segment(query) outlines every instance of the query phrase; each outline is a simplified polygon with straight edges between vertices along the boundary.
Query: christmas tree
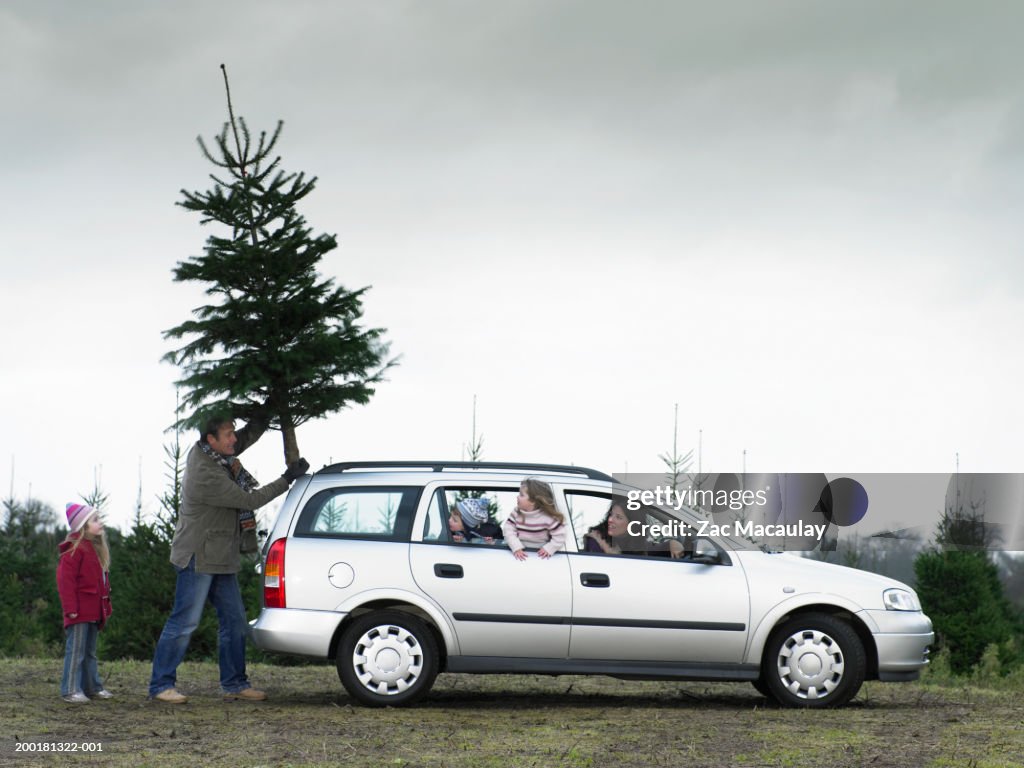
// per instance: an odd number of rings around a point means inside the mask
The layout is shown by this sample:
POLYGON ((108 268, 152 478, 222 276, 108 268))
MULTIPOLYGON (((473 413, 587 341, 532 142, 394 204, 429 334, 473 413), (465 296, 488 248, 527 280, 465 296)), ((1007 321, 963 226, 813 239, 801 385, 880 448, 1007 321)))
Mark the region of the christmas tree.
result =
POLYGON ((227 93, 229 120, 216 138, 213 150, 199 137, 202 154, 221 171, 210 175, 214 185, 206 191, 182 191, 181 207, 201 214, 201 224, 219 225, 220 231, 208 237, 203 254, 178 263, 173 272, 175 281, 198 281, 207 284, 206 293, 216 301, 193 309, 193 318, 163 333, 166 339, 186 339, 187 343, 163 358, 182 367, 184 406, 195 413, 180 424, 195 427, 215 413, 248 420, 258 419, 283 433, 285 461, 289 463, 299 458, 295 427, 337 411, 352 403, 366 404, 392 361, 387 360, 388 345, 382 341, 383 329, 361 327, 362 297, 368 288, 350 291, 317 274, 317 264, 338 245, 333 234, 314 235, 296 206, 315 188, 316 178, 281 170, 279 156, 272 156, 284 123, 280 121, 270 138, 264 131, 255 142, 243 118, 234 116, 229 89, 227 93))

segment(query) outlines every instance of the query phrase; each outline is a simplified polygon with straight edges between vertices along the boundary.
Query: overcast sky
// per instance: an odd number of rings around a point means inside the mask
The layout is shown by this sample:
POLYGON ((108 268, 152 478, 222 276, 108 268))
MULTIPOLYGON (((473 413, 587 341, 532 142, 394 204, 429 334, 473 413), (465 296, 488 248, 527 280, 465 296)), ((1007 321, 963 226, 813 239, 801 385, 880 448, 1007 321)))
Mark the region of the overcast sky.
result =
MULTIPOLYGON (((285 168, 318 175, 320 184, 301 208, 315 232, 337 233, 340 246, 321 266, 349 289, 368 285, 366 321, 384 328, 401 363, 369 404, 299 428, 299 447, 315 467, 332 459, 459 458, 470 433, 474 393, 486 459, 584 463, 609 471, 654 472, 671 442, 673 403, 680 403, 680 443, 693 448, 703 428, 703 467, 738 471, 744 448, 751 471, 952 472, 956 451, 965 471, 1019 471, 1023 465, 1020 330, 1024 325, 1024 96, 1021 4, 988 2, 538 2, 15 2, 0 6, 0 80, 2 84, 0 219, 2 370, 0 374, 0 489, 62 506, 90 488, 99 466, 115 525, 131 517, 141 473, 144 507, 151 512, 162 486, 162 446, 173 418, 175 368, 159 360, 171 347, 161 336, 204 300, 199 286, 171 282, 174 263, 200 252, 208 231, 176 204, 182 188, 204 189, 210 169, 194 140, 217 133, 227 116, 219 63, 229 67, 235 108, 255 130, 286 120, 279 148, 285 168)), ((276 432, 245 454, 246 465, 266 483, 284 468, 276 432)))

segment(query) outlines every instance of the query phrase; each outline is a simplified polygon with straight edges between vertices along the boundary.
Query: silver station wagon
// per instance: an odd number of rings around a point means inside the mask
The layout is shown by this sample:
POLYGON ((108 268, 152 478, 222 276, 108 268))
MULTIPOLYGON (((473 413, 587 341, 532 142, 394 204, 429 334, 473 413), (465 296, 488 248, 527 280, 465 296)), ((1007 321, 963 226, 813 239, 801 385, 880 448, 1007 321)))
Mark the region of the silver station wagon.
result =
MULTIPOLYGON (((263 650, 336 661, 341 682, 352 697, 370 706, 409 705, 427 694, 439 672, 606 675, 630 679, 748 681, 761 693, 791 707, 831 707, 849 702, 865 679, 911 681, 926 664, 933 630, 912 589, 893 579, 783 553, 770 552, 724 537, 644 538, 637 548, 604 550, 590 545, 589 529, 605 519, 620 487, 611 476, 576 466, 418 461, 333 464, 293 484, 263 549, 264 608, 251 625, 253 642, 263 650), (512 511, 525 476, 547 482, 570 531, 563 550, 546 559, 529 550, 526 560, 517 560, 501 538, 500 525, 512 511), (472 536, 459 524, 468 514, 467 525, 490 522, 489 536, 472 536)), ((681 522, 699 523, 688 511, 649 506, 637 511, 649 530, 671 530, 681 522)))

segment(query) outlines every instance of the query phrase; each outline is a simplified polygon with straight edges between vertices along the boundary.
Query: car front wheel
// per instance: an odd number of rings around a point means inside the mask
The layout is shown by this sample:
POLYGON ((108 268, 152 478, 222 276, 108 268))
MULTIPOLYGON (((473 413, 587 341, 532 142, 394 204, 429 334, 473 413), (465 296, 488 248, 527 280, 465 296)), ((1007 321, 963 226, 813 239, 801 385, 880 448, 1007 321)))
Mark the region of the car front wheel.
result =
POLYGON ((846 622, 826 614, 810 613, 794 617, 778 627, 769 638, 762 664, 762 680, 781 704, 794 707, 821 708, 842 706, 856 695, 865 677, 866 660, 864 648, 857 634, 846 622))
POLYGON ((337 667, 341 682, 352 697, 369 706, 399 706, 412 704, 428 692, 436 677, 438 669, 438 654, 436 642, 431 632, 423 622, 415 616, 399 611, 378 611, 355 619, 345 632, 337 652, 337 667))

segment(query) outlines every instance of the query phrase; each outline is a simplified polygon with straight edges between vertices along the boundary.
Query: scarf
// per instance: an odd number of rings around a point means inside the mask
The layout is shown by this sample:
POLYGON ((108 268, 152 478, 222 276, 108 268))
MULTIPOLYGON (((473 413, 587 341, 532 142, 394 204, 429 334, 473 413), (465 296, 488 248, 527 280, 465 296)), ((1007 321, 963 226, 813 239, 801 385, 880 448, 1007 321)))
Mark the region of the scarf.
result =
MULTIPOLYGON (((243 491, 250 492, 259 486, 258 482, 239 462, 237 476, 231 466, 238 460, 233 457, 227 457, 214 450, 207 442, 203 441, 198 444, 204 452, 224 468, 243 491)), ((240 552, 245 553, 250 553, 258 550, 258 541, 256 535, 256 525, 255 512, 251 510, 238 510, 239 527, 241 536, 240 552)))
POLYGON ((199 445, 204 452, 227 470, 229 474, 241 488, 247 492, 251 491, 260 486, 258 482, 239 462, 239 469, 237 477, 232 469, 233 461, 238 461, 232 457, 226 457, 216 451, 206 442, 200 442, 199 445))

